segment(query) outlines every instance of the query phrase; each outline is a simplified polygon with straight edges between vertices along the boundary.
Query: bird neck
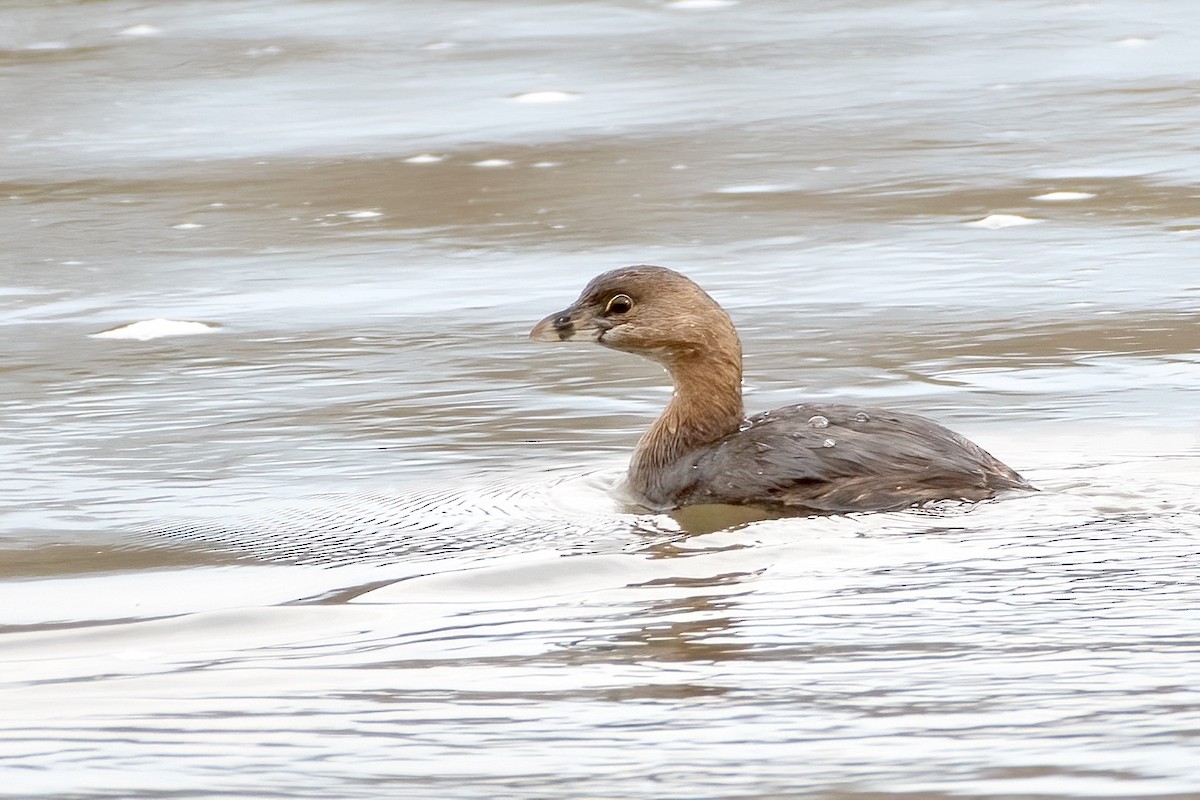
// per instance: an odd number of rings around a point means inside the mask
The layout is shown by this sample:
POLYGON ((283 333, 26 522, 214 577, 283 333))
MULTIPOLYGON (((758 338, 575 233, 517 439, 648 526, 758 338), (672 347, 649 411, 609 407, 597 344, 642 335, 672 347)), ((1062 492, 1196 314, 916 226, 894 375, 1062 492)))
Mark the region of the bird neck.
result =
POLYGON ((662 413, 639 441, 630 464, 629 479, 631 487, 643 495, 653 497, 660 473, 692 451, 715 442, 738 430, 744 419, 744 409, 741 391, 742 370, 740 346, 734 334, 731 344, 706 351, 683 354, 665 363, 675 387, 672 398, 662 413))

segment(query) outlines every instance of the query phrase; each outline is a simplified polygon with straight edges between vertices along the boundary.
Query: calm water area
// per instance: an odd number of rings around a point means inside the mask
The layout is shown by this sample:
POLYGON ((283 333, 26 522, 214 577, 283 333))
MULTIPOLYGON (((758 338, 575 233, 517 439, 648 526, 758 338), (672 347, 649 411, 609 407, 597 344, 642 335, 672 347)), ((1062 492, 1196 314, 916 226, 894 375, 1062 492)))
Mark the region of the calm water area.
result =
POLYGON ((0 798, 1200 798, 1200 15, 1193 0, 362 0, 9 1, 0 15, 0 798), (748 410, 833 399, 926 414, 979 442, 1042 489, 982 503, 825 518, 756 519, 713 508, 661 516, 624 504, 615 489, 634 443, 670 395, 656 365, 596 347, 529 343, 531 325, 568 304, 595 273, 638 262, 684 270, 730 310, 744 340, 748 410))

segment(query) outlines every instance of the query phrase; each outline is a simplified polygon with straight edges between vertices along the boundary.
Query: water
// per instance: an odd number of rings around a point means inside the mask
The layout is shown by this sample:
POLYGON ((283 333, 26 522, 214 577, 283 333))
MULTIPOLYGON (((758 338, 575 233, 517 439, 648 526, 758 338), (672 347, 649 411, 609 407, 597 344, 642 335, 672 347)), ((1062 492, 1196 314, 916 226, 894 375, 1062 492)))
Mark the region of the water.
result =
POLYGON ((0 174, 3 502, 0 506, 0 795, 15 797, 830 797, 1200 797, 1200 502, 1197 498, 1200 210, 1192 7, 1184 2, 789 2, 9 3, 0 26, 0 174), (1043 489, 990 503, 838 518, 774 520, 699 511, 654 517, 630 509, 612 490, 634 441, 668 396, 658 368, 606 350, 532 345, 524 335, 598 272, 637 261, 683 268, 731 310, 744 338, 749 409, 836 398, 928 414, 977 440, 1043 489), (205 324, 211 333, 135 340, 93 335, 156 318, 205 324))

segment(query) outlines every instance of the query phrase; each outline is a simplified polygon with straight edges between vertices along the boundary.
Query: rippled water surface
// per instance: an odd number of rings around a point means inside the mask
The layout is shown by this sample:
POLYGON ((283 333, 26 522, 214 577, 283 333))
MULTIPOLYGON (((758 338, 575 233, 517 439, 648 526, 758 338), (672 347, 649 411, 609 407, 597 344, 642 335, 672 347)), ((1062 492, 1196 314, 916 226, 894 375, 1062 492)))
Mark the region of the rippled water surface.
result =
POLYGON ((0 797, 663 798, 1200 797, 1200 152, 1193 5, 1185 0, 1062 2, 615 0, 611 2, 9 2, 0 25, 0 231, 0 414, 0 797), (624 503, 615 488, 632 444, 669 395, 658 367, 598 348, 534 346, 525 334, 599 271, 643 261, 686 270, 730 310, 744 337, 748 408, 835 398, 927 414, 972 437, 1039 485, 1040 493, 887 514, 768 521, 706 509, 656 517, 624 503), (183 331, 153 322, 146 340, 93 335, 157 319, 201 323, 183 331))

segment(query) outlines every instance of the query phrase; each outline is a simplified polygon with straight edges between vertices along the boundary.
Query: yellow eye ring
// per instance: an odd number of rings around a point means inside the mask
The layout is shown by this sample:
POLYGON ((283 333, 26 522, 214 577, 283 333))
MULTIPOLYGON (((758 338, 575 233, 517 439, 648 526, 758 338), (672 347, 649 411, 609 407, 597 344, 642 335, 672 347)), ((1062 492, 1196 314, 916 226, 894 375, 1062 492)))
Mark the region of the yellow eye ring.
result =
POLYGON ((617 294, 609 299, 605 307, 605 314, 623 314, 629 312, 633 307, 633 300, 628 295, 622 294, 617 294))

